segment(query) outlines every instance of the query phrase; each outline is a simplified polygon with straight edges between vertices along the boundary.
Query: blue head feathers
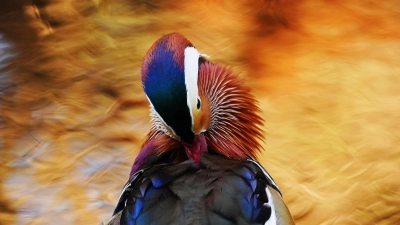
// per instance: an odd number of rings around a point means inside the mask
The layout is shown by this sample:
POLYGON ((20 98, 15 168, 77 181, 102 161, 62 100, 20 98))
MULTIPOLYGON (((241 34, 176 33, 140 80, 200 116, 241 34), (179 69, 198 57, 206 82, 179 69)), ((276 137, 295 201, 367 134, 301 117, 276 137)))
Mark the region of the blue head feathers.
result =
POLYGON ((181 35, 176 33, 172 33, 163 37, 156 41, 146 54, 142 67, 142 79, 144 90, 154 110, 173 135, 188 143, 192 143, 195 134, 191 131, 192 124, 192 120, 189 107, 187 103, 188 96, 187 89, 185 82, 185 70, 184 66, 185 56, 184 52, 187 47, 192 47, 191 43, 181 35))

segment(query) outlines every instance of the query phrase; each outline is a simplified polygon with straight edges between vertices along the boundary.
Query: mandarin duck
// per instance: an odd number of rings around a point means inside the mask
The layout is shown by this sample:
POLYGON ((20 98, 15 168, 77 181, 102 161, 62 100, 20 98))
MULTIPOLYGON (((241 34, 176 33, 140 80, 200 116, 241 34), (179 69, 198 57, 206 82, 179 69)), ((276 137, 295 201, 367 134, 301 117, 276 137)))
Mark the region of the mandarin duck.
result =
POLYGON ((200 225, 213 224, 217 225, 240 224, 294 224, 289 211, 282 199, 280 190, 272 178, 255 158, 256 153, 261 150, 260 140, 263 134, 261 128, 263 121, 259 114, 260 110, 254 97, 230 69, 222 65, 209 61, 207 56, 200 53, 182 34, 172 33, 162 37, 154 43, 145 56, 141 70, 141 75, 144 91, 150 103, 152 126, 131 169, 130 178, 123 189, 112 218, 108 224, 139 225, 167 225, 180 224, 200 225))

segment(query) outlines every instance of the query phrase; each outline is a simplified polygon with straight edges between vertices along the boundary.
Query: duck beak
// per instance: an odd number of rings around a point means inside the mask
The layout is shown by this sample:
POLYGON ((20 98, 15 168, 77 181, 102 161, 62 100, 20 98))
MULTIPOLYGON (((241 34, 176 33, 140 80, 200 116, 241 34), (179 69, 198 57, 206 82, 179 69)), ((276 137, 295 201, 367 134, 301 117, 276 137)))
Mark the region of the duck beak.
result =
POLYGON ((202 155, 207 152, 207 143, 204 134, 200 133, 202 134, 196 135, 195 134, 192 144, 186 143, 188 142, 183 142, 183 145, 187 154, 189 158, 199 163, 202 155))

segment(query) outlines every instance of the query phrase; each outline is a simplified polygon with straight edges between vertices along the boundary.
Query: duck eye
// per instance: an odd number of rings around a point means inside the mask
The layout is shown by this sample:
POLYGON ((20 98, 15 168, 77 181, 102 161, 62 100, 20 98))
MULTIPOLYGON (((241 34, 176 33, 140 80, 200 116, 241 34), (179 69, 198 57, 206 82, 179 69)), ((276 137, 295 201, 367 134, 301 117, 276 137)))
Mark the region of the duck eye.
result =
POLYGON ((197 109, 199 110, 201 106, 201 102, 199 97, 197 97, 197 109))

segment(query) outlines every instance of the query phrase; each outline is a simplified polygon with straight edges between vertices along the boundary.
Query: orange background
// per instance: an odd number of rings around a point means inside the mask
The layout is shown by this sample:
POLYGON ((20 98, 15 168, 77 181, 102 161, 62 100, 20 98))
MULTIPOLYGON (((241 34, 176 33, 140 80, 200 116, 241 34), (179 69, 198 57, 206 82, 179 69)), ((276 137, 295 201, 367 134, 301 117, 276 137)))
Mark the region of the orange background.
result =
POLYGON ((259 158, 281 188, 284 198, 297 224, 400 224, 400 2, 395 0, 380 1, 330 0, 239 0, 235 1, 139 0, 17 0, 0 2, 0 224, 96 224, 110 217, 143 138, 150 126, 147 100, 142 91, 139 77, 142 57, 153 42, 164 34, 177 31, 182 33, 202 52, 211 56, 211 60, 231 66, 253 90, 260 104, 265 122, 265 151, 259 158))

